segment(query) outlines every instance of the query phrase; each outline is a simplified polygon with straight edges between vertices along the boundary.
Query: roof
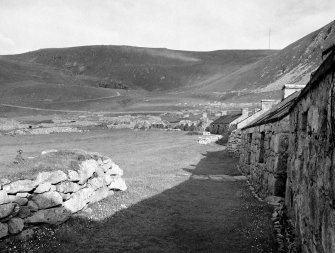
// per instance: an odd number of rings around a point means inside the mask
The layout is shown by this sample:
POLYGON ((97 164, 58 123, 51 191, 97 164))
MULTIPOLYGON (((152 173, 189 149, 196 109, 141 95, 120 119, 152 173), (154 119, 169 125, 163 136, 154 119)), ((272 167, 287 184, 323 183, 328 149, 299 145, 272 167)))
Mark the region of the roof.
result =
POLYGON ((318 69, 311 75, 311 79, 310 80, 305 87, 300 93, 299 97, 296 100, 293 106, 297 103, 308 93, 319 85, 321 80, 329 73, 332 71, 335 72, 335 47, 334 45, 324 51, 325 54, 329 54, 327 58, 323 61, 318 69))
POLYGON ((230 123, 242 115, 243 114, 240 113, 236 114, 232 114, 221 116, 217 119, 212 122, 212 124, 228 124, 230 123))
POLYGON ((301 92, 297 91, 286 98, 274 106, 268 111, 263 114, 259 117, 243 128, 242 129, 242 130, 257 126, 275 122, 280 120, 282 119, 289 114, 291 106, 295 103, 296 100, 300 93, 301 92))

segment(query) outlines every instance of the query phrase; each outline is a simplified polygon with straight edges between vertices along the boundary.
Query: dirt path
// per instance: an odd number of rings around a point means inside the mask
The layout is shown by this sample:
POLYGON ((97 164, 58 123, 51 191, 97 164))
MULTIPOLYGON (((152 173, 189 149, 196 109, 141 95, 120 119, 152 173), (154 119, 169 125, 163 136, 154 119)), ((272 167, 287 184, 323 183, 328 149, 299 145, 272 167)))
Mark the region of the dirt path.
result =
MULTIPOLYGON (((158 110, 154 111, 150 110, 128 111, 92 111, 76 110, 72 110, 52 109, 40 108, 36 107, 22 106, 2 103, 0 106, 13 108, 29 110, 40 111, 50 112, 69 113, 90 113, 88 114, 95 113, 101 113, 116 114, 114 115, 121 114, 147 114, 154 113, 152 114, 160 113, 173 112, 175 111, 158 110)), ((95 99, 88 99, 84 100, 70 101, 64 103, 72 102, 71 103, 75 102, 92 101, 104 100, 105 99, 114 98, 118 96, 110 96, 112 97, 107 97, 95 99)))
MULTIPOLYGON (((10 107, 14 108, 25 109, 40 111, 58 112, 67 113, 90 113, 90 111, 71 110, 66 110, 48 109, 34 107, 22 106, 10 104, 8 104, 2 103, 4 104, 0 104, 0 106, 10 107)), ((61 103, 70 103, 89 102, 103 100, 118 97, 122 95, 120 93, 116 91, 116 95, 111 96, 103 97, 88 99, 74 100, 63 102, 61 103)), ((60 102, 48 102, 48 104, 55 104, 60 102)))
MULTIPOLYGON (((124 136, 112 138, 110 144, 106 133, 95 137, 78 135, 74 138, 65 137, 68 141, 67 145, 82 144, 82 146, 99 147, 106 150, 108 144, 112 148, 109 152, 125 170, 125 177, 129 188, 127 192, 117 194, 96 204, 61 226, 51 230, 46 228, 32 241, 28 241, 25 245, 15 244, 16 249, 23 253, 25 249, 30 252, 225 252, 229 253, 242 252, 250 253, 259 252, 269 253, 275 252, 270 219, 272 209, 267 205, 256 200, 251 194, 244 180, 229 180, 241 174, 236 170, 237 160, 228 156, 221 146, 215 145, 203 146, 195 144, 195 138, 178 133, 143 132, 127 132, 124 136), (105 143, 102 147, 101 140, 105 143)), ((62 140, 58 135, 56 140, 52 140, 59 145, 62 140)), ((36 145, 44 141, 36 140, 36 145)))

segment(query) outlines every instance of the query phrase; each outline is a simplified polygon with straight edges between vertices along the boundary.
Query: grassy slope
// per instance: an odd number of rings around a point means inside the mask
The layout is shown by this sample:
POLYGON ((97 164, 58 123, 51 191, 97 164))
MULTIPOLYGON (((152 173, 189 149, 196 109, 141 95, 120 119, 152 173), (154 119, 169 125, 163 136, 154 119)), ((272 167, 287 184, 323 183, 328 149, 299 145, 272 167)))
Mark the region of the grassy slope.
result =
MULTIPOLYGON (((90 151, 96 151, 109 156, 125 171, 124 177, 129 188, 127 192, 118 194, 91 206, 93 212, 84 214, 68 222, 51 233, 46 230, 27 244, 31 252, 233 252, 272 252, 273 244, 269 219, 271 214, 269 207, 253 198, 245 182, 222 182, 197 180, 190 178, 191 175, 206 174, 216 175, 221 174, 236 175, 240 173, 235 169, 236 159, 229 158, 222 150, 222 146, 214 145, 197 145, 195 136, 189 136, 181 132, 147 131, 122 131, 103 131, 80 134, 64 134, 44 136, 29 136, 1 137, 0 162, 6 164, 15 157, 17 148, 23 149, 24 156, 34 156, 43 150, 54 148, 59 149, 80 148, 90 151)), ((16 242, 14 252, 22 252, 21 244, 16 242)))
MULTIPOLYGON (((125 46, 91 46, 56 49, 44 49, 17 55, 0 57, 0 90, 1 98, 8 103, 55 109, 120 111, 121 110, 164 110, 175 109, 177 103, 206 103, 210 100, 217 100, 229 103, 257 102, 261 99, 266 98, 279 99, 281 86, 286 83, 296 83, 303 84, 307 83, 310 73, 317 68, 321 61, 321 51, 335 42, 335 22, 333 22, 293 43, 281 51, 257 50, 225 50, 209 52, 195 52, 131 47, 125 46), (116 98, 98 101, 71 103, 65 101, 70 100, 101 97, 103 93, 107 96, 113 93, 108 89, 102 89, 96 87, 100 81, 110 82, 111 80, 123 82, 131 88, 130 92, 122 93, 122 98, 116 98), (77 87, 78 84, 82 86, 92 86, 92 89, 77 87)), ((1 113, 16 113, 14 108, 0 108, 1 113)))
POLYGON ((241 67, 254 62, 275 52, 268 50, 227 50, 208 52, 197 52, 179 51, 164 49, 141 48, 124 46, 85 46, 81 47, 54 49, 44 49, 19 55, 5 57, 13 60, 17 60, 27 63, 36 63, 61 69, 83 79, 92 80, 91 84, 95 85, 100 81, 105 80, 108 82, 111 80, 123 81, 125 84, 134 89, 142 89, 150 91, 163 90, 169 90, 186 86, 193 85, 216 76, 224 76, 236 70, 241 67))
MULTIPOLYGON (((241 67, 256 61, 274 52, 267 50, 227 50, 208 52, 189 52, 160 49, 139 48, 122 46, 87 46, 83 47, 56 49, 45 49, 18 55, 0 57, 0 91, 2 103, 50 109, 106 111, 135 110, 166 110, 175 109, 175 104, 185 99, 185 95, 179 96, 166 93, 181 87, 185 87, 189 90, 198 83, 219 76, 224 76, 241 67), (122 81, 132 88, 127 92, 119 90, 121 97, 96 101, 79 102, 75 103, 69 101, 112 96, 116 91, 96 87, 98 82, 114 80, 122 81), (147 97, 156 98, 157 101, 143 102, 147 97)), ((20 109, 1 107, 0 112, 2 116, 9 116, 23 111, 20 109)), ((35 112, 26 110, 22 113, 36 114, 35 112)))
MULTIPOLYGON (((277 53, 264 58, 254 63, 242 67, 237 71, 230 74, 213 82, 204 84, 199 92, 205 92, 209 91, 214 92, 241 91, 240 94, 247 94, 251 91, 257 90, 257 92, 270 92, 264 96, 271 99, 271 92, 281 89, 282 85, 286 83, 291 83, 306 84, 312 71, 318 67, 322 61, 321 54, 323 50, 335 43, 335 20, 325 26, 309 34, 288 46, 277 53)), ((264 94, 248 96, 241 99, 234 92, 229 96, 233 98, 226 100, 244 101, 253 100, 256 98, 261 98, 264 94)))

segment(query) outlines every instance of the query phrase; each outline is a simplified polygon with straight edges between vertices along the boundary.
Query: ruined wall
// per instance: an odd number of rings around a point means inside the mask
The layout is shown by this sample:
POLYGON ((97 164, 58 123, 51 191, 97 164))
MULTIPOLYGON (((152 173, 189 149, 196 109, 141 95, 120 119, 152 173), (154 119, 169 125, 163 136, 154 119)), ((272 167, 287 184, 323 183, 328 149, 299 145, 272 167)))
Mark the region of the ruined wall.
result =
POLYGON ((70 218, 72 214, 84 209, 88 204, 96 202, 113 194, 113 190, 126 190, 126 186, 124 181, 121 177, 124 171, 109 158, 95 154, 89 155, 88 152, 85 156, 87 160, 80 162, 78 170, 67 170, 69 171, 58 170, 38 173, 35 179, 23 179, 11 181, 7 179, 0 179, 0 239, 12 235, 21 233, 24 229, 41 223, 54 224, 60 224, 70 218))
POLYGON ((334 73, 334 67, 327 75, 323 75, 321 81, 318 86, 310 90, 298 103, 294 108, 290 115, 290 126, 291 132, 288 165, 287 195, 286 204, 295 222, 298 233, 301 239, 302 251, 310 253, 326 253, 335 252, 335 173, 334 168, 335 156, 334 151, 335 139, 335 130, 334 73))
POLYGON ((272 195, 284 197, 285 193, 287 161, 288 139, 289 134, 288 127, 288 117, 287 117, 278 122, 249 128, 242 131, 242 140, 240 148, 240 170, 246 175, 258 194, 262 197, 272 195))

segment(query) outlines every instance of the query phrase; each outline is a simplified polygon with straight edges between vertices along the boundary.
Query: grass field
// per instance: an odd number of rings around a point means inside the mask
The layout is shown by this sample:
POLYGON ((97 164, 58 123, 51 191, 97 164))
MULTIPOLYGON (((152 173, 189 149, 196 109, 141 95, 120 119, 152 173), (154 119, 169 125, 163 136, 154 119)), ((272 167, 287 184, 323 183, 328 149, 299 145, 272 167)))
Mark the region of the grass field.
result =
POLYGON ((251 194, 245 181, 234 182, 197 179, 196 175, 240 175, 236 168, 237 160, 228 156, 221 146, 215 144, 207 145, 196 144, 197 137, 188 135, 184 132, 146 131, 116 130, 114 131, 98 131, 81 134, 66 134, 35 136, 0 137, 0 168, 6 168, 15 156, 17 149, 22 149, 24 157, 38 155, 42 150, 54 148, 59 149, 81 148, 90 151, 96 151, 109 156, 124 169, 128 191, 119 193, 91 206, 88 210, 79 214, 61 226, 53 228, 45 227, 31 241, 0 246, 7 247, 8 252, 233 252, 275 252, 270 221, 271 209, 268 205, 257 201, 251 194))

